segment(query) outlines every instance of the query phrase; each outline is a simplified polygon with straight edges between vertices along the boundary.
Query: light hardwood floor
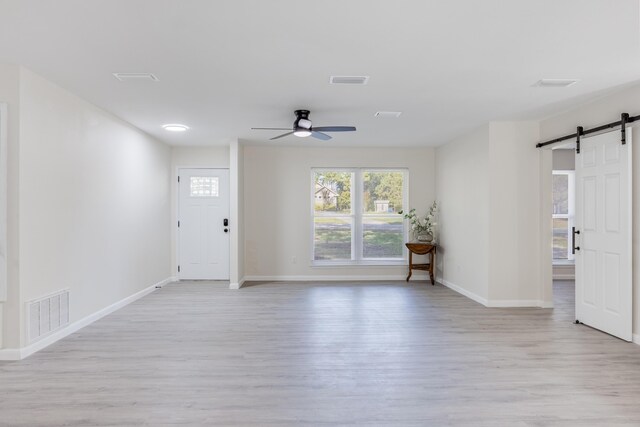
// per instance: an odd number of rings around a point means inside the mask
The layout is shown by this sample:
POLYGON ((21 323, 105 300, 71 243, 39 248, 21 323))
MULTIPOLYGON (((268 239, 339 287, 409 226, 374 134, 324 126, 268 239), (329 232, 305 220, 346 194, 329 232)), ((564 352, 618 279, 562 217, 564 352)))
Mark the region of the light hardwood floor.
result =
POLYGON ((111 315, 23 361, 0 363, 0 425, 43 425, 291 425, 488 426, 589 426, 640 425, 640 347, 573 323, 573 286, 556 283, 557 309, 488 309, 439 285, 434 287, 422 282, 393 282, 389 283, 272 283, 249 286, 239 291, 229 291, 223 283, 174 283, 111 315))

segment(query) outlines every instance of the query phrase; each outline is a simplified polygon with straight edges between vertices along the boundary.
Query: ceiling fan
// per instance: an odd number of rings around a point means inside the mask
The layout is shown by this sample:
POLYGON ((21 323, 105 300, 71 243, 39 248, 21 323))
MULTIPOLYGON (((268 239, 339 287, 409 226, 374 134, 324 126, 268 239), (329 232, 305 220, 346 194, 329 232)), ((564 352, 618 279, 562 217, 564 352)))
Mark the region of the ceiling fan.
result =
POLYGON ((332 137, 324 132, 343 132, 356 131, 355 126, 331 126, 313 127, 309 118, 310 110, 297 110, 294 112, 296 119, 293 124, 293 128, 251 128, 254 130, 288 130, 289 132, 279 135, 270 139, 270 140, 274 140, 288 136, 292 134, 299 137, 306 137, 310 136, 322 140, 330 140, 332 137))

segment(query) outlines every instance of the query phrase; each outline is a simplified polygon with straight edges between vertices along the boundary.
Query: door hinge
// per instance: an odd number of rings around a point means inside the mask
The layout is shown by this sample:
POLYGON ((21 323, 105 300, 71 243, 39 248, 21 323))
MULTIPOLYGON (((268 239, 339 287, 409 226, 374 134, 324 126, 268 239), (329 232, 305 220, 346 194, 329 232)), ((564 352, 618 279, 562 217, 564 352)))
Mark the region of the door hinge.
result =
POLYGON ((177 178, 178 184, 180 181, 180 176, 178 176, 177 178))
POLYGON ((178 268, 178 272, 180 272, 180 267, 178 264, 177 270, 178 268))
POLYGON ((178 229, 180 226, 180 221, 178 221, 177 223, 178 229))

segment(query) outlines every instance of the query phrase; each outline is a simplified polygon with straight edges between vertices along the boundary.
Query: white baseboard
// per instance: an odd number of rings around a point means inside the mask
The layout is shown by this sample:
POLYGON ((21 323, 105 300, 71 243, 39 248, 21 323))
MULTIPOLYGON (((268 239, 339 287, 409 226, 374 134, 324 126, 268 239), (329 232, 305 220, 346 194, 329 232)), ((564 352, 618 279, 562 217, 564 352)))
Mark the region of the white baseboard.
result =
MULTIPOLYGON (((294 281, 298 282, 317 281, 392 281, 406 280, 406 275, 286 275, 264 276, 259 276, 245 276, 244 282, 257 281, 294 281)), ((417 278, 421 280, 428 279, 428 275, 424 274, 414 273, 411 278, 417 278)))
POLYGON ((22 359, 20 349, 0 349, 0 361, 14 361, 22 359))
POLYGON ((233 290, 237 290, 241 288, 245 282, 246 281, 244 277, 243 278, 238 281, 240 282, 234 283, 230 283, 229 285, 229 289, 233 290))
POLYGON ((541 303, 540 307, 543 308, 549 309, 550 308, 554 308, 554 304, 553 301, 541 301, 541 303))
POLYGON ((79 320, 72 323, 50 335, 28 346, 17 349, 0 349, 0 361, 5 360, 21 360, 37 352, 100 319, 141 298, 171 282, 175 281, 175 277, 169 277, 117 302, 79 320))
POLYGON ((543 307, 543 301, 539 300, 488 300, 487 307, 494 308, 507 308, 530 307, 543 307))
POLYGON ((447 287, 459 293, 464 296, 473 300, 489 308, 529 307, 552 308, 553 306, 553 301, 531 300, 490 300, 480 296, 470 291, 442 278, 438 278, 437 281, 447 287))
POLYGON ((638 345, 640 345, 640 334, 633 334, 632 337, 632 342, 638 345))
POLYGON ((472 292, 465 289, 446 280, 442 278, 435 280, 448 288, 453 290, 468 298, 473 300, 485 306, 488 304, 488 300, 472 292))
POLYGON ((153 286, 157 288, 161 288, 170 283, 177 282, 180 280, 175 276, 171 276, 151 286, 153 286))

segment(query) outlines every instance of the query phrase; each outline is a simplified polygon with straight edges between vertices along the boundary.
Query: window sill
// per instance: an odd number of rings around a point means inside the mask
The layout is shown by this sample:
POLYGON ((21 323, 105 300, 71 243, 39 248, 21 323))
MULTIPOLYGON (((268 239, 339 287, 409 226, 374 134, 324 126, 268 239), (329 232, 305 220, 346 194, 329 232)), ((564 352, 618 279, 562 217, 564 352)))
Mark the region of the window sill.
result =
POLYGON ((310 265, 313 268, 320 267, 318 268, 347 267, 360 267, 365 266, 386 267, 407 266, 409 262, 405 259, 400 260, 378 260, 356 261, 312 261, 310 265))
POLYGON ((555 266, 571 266, 575 265, 575 261, 573 260, 553 260, 552 265, 555 266))

